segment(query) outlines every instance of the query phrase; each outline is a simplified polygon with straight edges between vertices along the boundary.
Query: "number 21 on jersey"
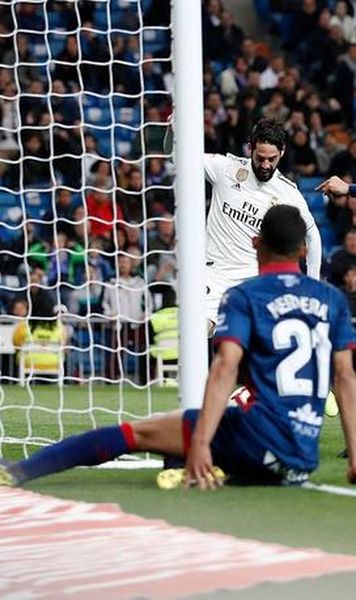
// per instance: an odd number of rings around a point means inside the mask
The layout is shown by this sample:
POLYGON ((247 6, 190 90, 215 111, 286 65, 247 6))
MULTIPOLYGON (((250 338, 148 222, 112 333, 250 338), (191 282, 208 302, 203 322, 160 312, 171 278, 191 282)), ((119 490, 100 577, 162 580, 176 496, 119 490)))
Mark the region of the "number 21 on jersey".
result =
POLYGON ((317 397, 324 398, 328 395, 329 387, 331 343, 329 337, 329 323, 320 322, 311 330, 301 319, 288 319, 278 323, 273 329, 272 335, 273 345, 276 350, 292 348, 294 339, 297 345, 290 354, 281 361, 276 370, 276 379, 279 396, 295 395, 312 397, 314 383, 312 379, 297 376, 297 372, 309 363, 314 352, 316 352, 318 385, 317 390, 317 397))

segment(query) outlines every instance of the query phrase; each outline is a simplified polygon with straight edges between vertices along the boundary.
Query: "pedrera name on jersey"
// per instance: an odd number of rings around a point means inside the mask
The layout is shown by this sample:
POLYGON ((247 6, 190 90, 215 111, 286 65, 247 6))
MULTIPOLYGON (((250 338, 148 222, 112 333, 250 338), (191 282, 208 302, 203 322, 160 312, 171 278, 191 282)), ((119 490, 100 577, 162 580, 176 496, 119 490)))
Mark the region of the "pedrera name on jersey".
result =
POLYGON ((239 210, 232 207, 227 202, 223 202, 222 210, 224 214, 225 214, 235 222, 243 223, 251 226, 259 230, 262 222, 262 218, 257 217, 248 212, 243 210, 239 210))
POLYGON ((320 302, 320 300, 314 297, 301 296, 301 297, 290 294, 285 294, 278 297, 267 305, 267 308, 276 320, 282 315, 297 309, 306 314, 312 314, 324 321, 327 321, 328 315, 328 305, 320 302))

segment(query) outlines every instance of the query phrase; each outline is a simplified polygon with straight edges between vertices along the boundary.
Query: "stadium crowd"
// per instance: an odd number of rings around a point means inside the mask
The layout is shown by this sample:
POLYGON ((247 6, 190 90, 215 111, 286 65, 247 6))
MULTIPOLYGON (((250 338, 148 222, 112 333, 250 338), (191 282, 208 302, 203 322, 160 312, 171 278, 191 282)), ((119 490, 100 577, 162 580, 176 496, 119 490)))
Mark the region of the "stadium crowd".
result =
MULTIPOLYGON (((110 3, 111 23, 103 3, 81 0, 76 3, 51 0, 47 2, 18 2, 14 9, 4 2, 0 8, 0 202, 4 224, 0 228, 0 313, 12 314, 16 301, 24 295, 30 318, 41 316, 44 306, 65 305, 73 315, 103 314, 114 317, 109 300, 118 283, 120 296, 135 297, 135 302, 126 301, 127 313, 120 320, 136 325, 144 322, 144 312, 160 306, 167 291, 176 286, 173 173, 169 157, 163 155, 163 139, 172 107, 169 3, 164 0, 142 0, 142 20, 136 4, 118 0, 110 3), (143 48, 137 31, 142 24, 160 26, 143 37, 143 48), (151 287, 153 304, 144 292, 144 272, 151 287), (41 300, 35 302, 33 290, 40 290, 41 300)), ((346 196, 327 198, 313 191, 319 180, 336 174, 350 181, 356 181, 355 91, 356 85, 356 3, 348 0, 254 0, 267 43, 251 37, 221 0, 202 1, 204 68, 204 131, 206 152, 249 156, 248 138, 253 123, 262 116, 282 121, 290 139, 280 170, 298 182, 321 228, 325 253, 324 277, 344 289, 356 319, 356 200, 346 196)))

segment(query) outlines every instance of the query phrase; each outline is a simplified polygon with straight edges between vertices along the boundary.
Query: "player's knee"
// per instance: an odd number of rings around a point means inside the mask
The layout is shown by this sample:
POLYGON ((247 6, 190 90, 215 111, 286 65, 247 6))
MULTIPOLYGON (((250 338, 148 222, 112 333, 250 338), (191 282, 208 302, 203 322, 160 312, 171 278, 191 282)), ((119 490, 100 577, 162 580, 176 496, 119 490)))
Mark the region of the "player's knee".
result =
POLYGON ((152 443, 157 437, 159 433, 159 426, 156 419, 152 418, 149 419, 132 423, 132 428, 136 444, 137 450, 143 450, 143 451, 151 449, 152 443))

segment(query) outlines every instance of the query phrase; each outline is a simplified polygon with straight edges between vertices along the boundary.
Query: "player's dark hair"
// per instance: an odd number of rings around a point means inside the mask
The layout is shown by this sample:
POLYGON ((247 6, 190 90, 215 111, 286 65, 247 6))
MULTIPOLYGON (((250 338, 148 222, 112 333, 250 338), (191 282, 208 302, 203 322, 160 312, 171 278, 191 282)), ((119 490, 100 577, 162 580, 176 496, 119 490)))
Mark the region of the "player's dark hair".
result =
POLYGON ((273 119, 262 119, 253 126, 250 137, 250 143, 253 150, 255 148, 257 143, 267 143, 276 146, 281 152, 285 147, 287 138, 287 134, 283 127, 283 125, 273 119))
POLYGON ((272 252, 281 256, 293 256, 299 249, 302 243, 304 243, 306 232, 306 227, 305 222, 297 208, 289 205, 279 205, 273 207, 268 210, 263 219, 261 226, 261 237, 264 244, 272 252))

